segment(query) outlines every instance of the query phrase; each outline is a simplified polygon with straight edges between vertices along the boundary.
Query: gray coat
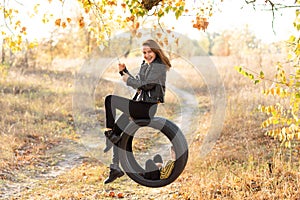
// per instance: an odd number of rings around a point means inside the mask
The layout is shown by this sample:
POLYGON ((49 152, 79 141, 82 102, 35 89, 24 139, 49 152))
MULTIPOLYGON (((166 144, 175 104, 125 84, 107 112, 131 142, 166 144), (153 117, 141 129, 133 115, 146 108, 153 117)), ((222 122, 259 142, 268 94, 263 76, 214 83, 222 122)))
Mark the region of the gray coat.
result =
POLYGON ((148 64, 144 62, 141 66, 140 70, 136 77, 130 76, 127 81, 127 85, 132 87, 137 90, 134 100, 155 103, 159 103, 157 102, 163 103, 164 101, 165 92, 166 72, 167 71, 166 66, 161 62, 160 58, 157 57, 151 64, 148 64))

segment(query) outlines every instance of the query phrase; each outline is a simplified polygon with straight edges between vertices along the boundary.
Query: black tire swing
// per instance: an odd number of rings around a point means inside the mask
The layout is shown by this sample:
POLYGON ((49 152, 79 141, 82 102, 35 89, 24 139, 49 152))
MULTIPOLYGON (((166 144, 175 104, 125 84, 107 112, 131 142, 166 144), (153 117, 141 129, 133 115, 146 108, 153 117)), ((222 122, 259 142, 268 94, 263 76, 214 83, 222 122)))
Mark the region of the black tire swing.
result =
POLYGON ((151 119, 141 119, 130 122, 124 131, 121 139, 119 145, 119 154, 121 165, 125 172, 132 180, 141 185, 154 188, 158 187, 162 187, 167 185, 171 183, 177 179, 183 171, 186 165, 188 158, 188 145, 186 140, 183 134, 176 124, 164 118, 159 117, 155 117, 151 119), (166 179, 154 180, 145 179, 142 174, 145 172, 144 168, 140 166, 140 165, 135 158, 132 146, 132 142, 136 132, 140 127, 150 127, 160 131, 161 133, 165 135, 173 146, 176 157, 173 170, 170 176, 166 179))

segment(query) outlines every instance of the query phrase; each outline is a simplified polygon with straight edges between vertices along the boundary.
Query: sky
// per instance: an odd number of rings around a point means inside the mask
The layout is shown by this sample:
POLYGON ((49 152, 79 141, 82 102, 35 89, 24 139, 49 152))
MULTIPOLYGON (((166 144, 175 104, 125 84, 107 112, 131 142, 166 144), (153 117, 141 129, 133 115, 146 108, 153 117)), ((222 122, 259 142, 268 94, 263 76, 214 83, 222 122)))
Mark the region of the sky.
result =
MULTIPOLYGON (((272 27, 272 12, 259 9, 254 10, 252 6, 245 4, 245 0, 224 0, 221 6, 221 12, 216 12, 209 20, 209 24, 206 32, 220 32, 227 29, 234 29, 241 28, 246 25, 248 25, 248 28, 255 34, 257 38, 261 39, 264 43, 269 43, 274 41, 287 40, 294 30, 293 24, 292 24, 295 18, 295 11, 291 9, 283 9, 278 12, 275 12, 274 27, 272 27)), ((199 31, 196 29, 190 28, 191 17, 181 17, 178 22, 172 22, 179 25, 175 28, 176 31, 181 32, 188 35, 192 38, 197 39, 199 36, 199 31)), ((290 0, 280 1, 283 2, 288 3, 290 2, 295 2, 290 0)), ((263 5, 265 0, 258 0, 258 2, 262 2, 263 5)))
MULTIPOLYGON (((253 9, 252 5, 246 5, 245 1, 237 0, 224 0, 224 4, 222 7, 223 9, 221 13, 219 13, 212 17, 209 29, 215 29, 215 30, 228 28, 233 27, 235 28, 247 24, 252 31, 256 34, 256 36, 266 42, 288 39, 294 30, 292 22, 294 21, 295 17, 295 11, 291 9, 283 9, 275 13, 274 23, 274 27, 272 27, 272 23, 273 17, 271 11, 266 11, 259 8, 253 9)), ((280 1, 285 3, 294 2, 294 0, 286 0, 284 1, 280 1)), ((264 0, 257 0, 263 3, 264 4, 264 0)))
MULTIPOLYGON (((222 12, 216 12, 209 20, 209 24, 207 32, 220 32, 227 29, 231 29, 231 30, 243 27, 247 24, 249 29, 256 34, 258 38, 267 43, 275 41, 288 39, 294 29, 292 23, 295 17, 295 12, 290 9, 284 9, 276 13, 274 21, 274 28, 272 28, 272 12, 268 11, 261 11, 257 8, 255 11, 251 5, 246 5, 244 0, 224 0, 220 7, 222 12)), ((181 16, 177 22, 173 16, 172 19, 166 18, 164 21, 174 26, 176 32, 187 35, 193 39, 199 39, 199 30, 193 28, 191 23, 192 17, 188 16, 181 16)), ((50 24, 41 24, 41 16, 25 24, 28 26, 28 34, 30 33, 35 35, 33 38, 41 34, 45 35, 50 24)), ((60 5, 55 5, 55 1, 52 1, 52 3, 47 5, 41 5, 39 8, 40 13, 51 10, 51 11, 58 10, 62 14, 60 9, 55 8, 60 5)), ((28 8, 26 13, 30 13, 33 9, 33 5, 40 1, 37 0, 32 0, 31 3, 23 3, 23 5, 28 8)), ((286 1, 273 0, 273 3, 277 1, 287 3, 294 2, 294 0, 284 0, 286 1)), ((66 0, 64 4, 70 4, 73 0, 66 0)), ((264 4, 265 0, 256 0, 264 4)), ((188 0, 185 2, 195 2, 197 1, 188 0)))

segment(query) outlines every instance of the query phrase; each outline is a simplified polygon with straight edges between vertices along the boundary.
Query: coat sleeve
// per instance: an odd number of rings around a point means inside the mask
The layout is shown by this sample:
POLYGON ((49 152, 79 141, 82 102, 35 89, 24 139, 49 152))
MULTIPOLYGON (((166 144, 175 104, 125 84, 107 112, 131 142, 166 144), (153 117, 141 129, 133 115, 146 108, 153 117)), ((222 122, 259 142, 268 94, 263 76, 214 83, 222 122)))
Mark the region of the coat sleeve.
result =
POLYGON ((135 89, 140 89, 146 91, 151 90, 155 85, 159 83, 159 79, 166 71, 165 65, 159 64, 153 64, 153 65, 149 72, 147 73, 149 73, 145 78, 145 80, 141 80, 136 78, 130 77, 127 80, 127 85, 132 87, 135 89))

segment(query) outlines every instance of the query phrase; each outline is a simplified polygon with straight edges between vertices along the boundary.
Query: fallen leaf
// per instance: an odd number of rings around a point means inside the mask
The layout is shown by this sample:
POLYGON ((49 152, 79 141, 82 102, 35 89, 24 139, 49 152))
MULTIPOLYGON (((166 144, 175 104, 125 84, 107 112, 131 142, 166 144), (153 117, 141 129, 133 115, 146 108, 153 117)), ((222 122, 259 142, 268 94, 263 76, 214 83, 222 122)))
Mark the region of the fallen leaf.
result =
POLYGON ((110 191, 109 194, 110 197, 115 197, 115 193, 112 191, 110 191))
POLYGON ((120 192, 117 194, 118 199, 119 198, 124 198, 124 194, 120 192))

